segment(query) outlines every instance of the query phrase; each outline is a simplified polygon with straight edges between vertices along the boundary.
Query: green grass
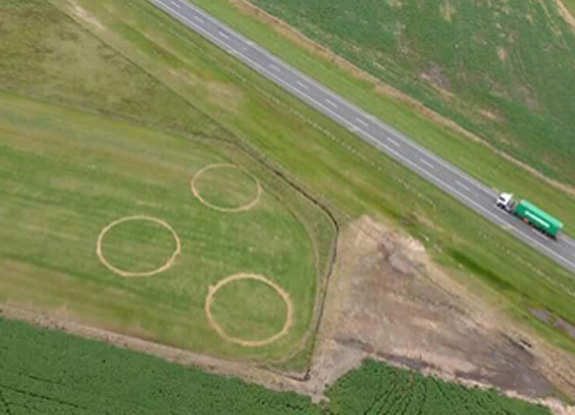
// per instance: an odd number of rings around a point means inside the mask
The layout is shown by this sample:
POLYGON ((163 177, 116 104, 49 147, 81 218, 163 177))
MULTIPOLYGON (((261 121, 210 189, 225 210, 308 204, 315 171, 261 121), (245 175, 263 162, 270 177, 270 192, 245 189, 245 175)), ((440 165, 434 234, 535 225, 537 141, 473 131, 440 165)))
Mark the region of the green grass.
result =
POLYGON ((216 293, 212 309, 212 314, 227 335, 243 340, 258 341, 268 339, 281 331, 284 326, 286 317, 286 305, 277 292, 271 287, 261 282, 246 280, 239 280, 224 286, 216 293))
MULTIPOLYGON (((240 142, 297 186, 307 189, 333 212, 342 227, 364 214, 399 225, 424 242, 431 255, 455 277, 494 300, 494 304, 544 334, 551 342, 568 350, 575 351, 572 340, 534 320, 528 312, 529 307, 545 308, 571 322, 575 321, 575 282, 569 273, 473 213, 445 194, 360 141, 354 136, 257 75, 142 0, 94 1, 78 0, 85 13, 76 20, 102 42, 98 48, 105 49, 104 43, 152 77, 178 100, 182 99, 199 113, 209 114, 223 137, 240 142), (94 20, 105 29, 95 27, 94 20)), ((333 233, 326 229, 325 218, 281 186, 276 186, 281 203, 287 200, 301 208, 293 210, 311 237, 311 251, 322 275, 327 269, 333 233)), ((420 118, 400 104, 388 102, 387 106, 404 115, 399 119, 430 139, 446 140, 446 131, 420 118)), ((557 202, 557 208, 565 212, 573 211, 570 200, 553 192, 532 177, 518 173, 505 179, 517 184, 525 180, 557 202)), ((159 128, 175 131, 178 127, 167 113, 164 122, 162 115, 168 109, 158 106, 155 114, 159 128)), ((140 151, 132 162, 145 161, 154 153, 164 154, 144 140, 140 151)), ((281 267, 286 260, 281 254, 263 255, 261 260, 270 267, 281 267)), ((164 193, 151 195, 155 206, 161 206, 174 189, 159 185, 164 193)), ((132 201, 147 193, 126 187, 120 199, 132 201)), ((204 261, 215 261, 210 252, 219 252, 208 239, 200 245, 206 254, 204 261)), ((215 0, 212 7, 219 7, 240 25, 245 19, 215 0)), ((301 368, 313 342, 307 342, 303 352, 293 356, 301 368)), ((265 238, 248 234, 242 242, 266 244, 265 238)), ((38 89, 20 91, 50 100, 52 96, 38 89)), ((269 218, 265 203, 257 206, 266 227, 269 218)), ((53 0, 55 6, 69 13, 69 1, 53 0)), ((134 119, 146 121, 147 115, 130 106, 134 119)), ((54 163, 69 157, 78 157, 78 152, 53 156, 54 163)), ((130 164, 124 163, 118 173, 120 177, 130 173, 130 164)), ((61 25, 37 27, 38 32, 60 29, 61 25)), ((143 174, 156 177, 159 170, 146 168, 143 174)), ((267 28, 252 22, 261 37, 267 28)), ((286 220, 283 232, 297 231, 298 227, 291 228, 286 220)), ((170 154, 180 160, 186 152, 174 151, 170 154)), ((311 304, 315 299, 308 295, 299 300, 311 304)), ((296 275, 303 264, 297 264, 289 272, 296 275)), ((162 134, 142 130, 143 137, 162 134)), ((11 116, 15 125, 25 124, 16 116, 11 116)), ((163 159, 166 167, 174 164, 170 157, 163 159)), ((296 48, 285 46, 285 53, 295 53, 296 48)), ((34 186, 20 188, 34 195, 34 186)), ((504 168, 493 173, 496 177, 504 176, 504 168)), ((85 134, 82 123, 75 119, 74 123, 85 134)), ((469 148, 474 156, 481 156, 473 146, 469 148)), ((230 254, 230 263, 242 259, 230 254)), ((116 139, 114 146, 119 147, 126 145, 116 139)), ((186 165, 186 174, 193 174, 193 169, 186 165)), ((311 308, 307 308, 309 315, 303 317, 311 321, 311 308)), ((293 249, 286 240, 285 252, 293 249)), ((461 140, 460 145, 471 146, 470 142, 461 140)), ((71 97, 67 103, 75 105, 75 98, 71 97)), ((271 44, 279 39, 269 35, 271 44)), ((75 204, 73 197, 64 203, 75 204)), ((125 202, 114 200, 119 207, 125 202)), ((301 291, 289 292, 300 296, 301 291)), ((190 262, 190 270, 197 265, 190 262)))
POLYGON ((572 120, 575 115, 572 93, 575 88, 575 34, 559 13, 553 0, 513 0, 503 3, 470 2, 462 0, 413 2, 405 1, 364 1, 359 8, 356 2, 349 0, 292 1, 270 0, 250 0, 255 4, 291 24, 308 36, 383 81, 403 91, 434 110, 452 119, 497 147, 551 177, 575 185, 575 149, 572 144, 575 128, 572 120))
POLYGON ((109 230, 102 239, 102 253, 106 261, 118 269, 130 272, 149 272, 160 268, 167 263, 177 249, 177 243, 170 230, 156 223, 143 220, 135 220, 118 224, 109 230))
POLYGON ((258 198, 258 184, 254 179, 242 171, 230 166, 221 166, 212 169, 208 169, 197 178, 195 185, 200 196, 208 203, 216 207, 227 209, 240 209, 253 203, 258 198))
POLYGON ((56 332, 38 329, 21 323, 0 319, 0 414, 63 414, 156 414, 160 413, 210 415, 262 414, 279 415, 347 415, 392 413, 432 415, 443 413, 463 415, 495 414, 518 415, 550 415, 549 411, 541 407, 505 397, 493 391, 466 388, 398 369, 368 361, 361 368, 346 375, 328 389, 329 403, 314 406, 309 398, 291 393, 279 393, 237 380, 205 373, 197 369, 168 363, 157 358, 140 354, 56 332))
MULTIPOLYGON (((426 117, 411 105, 378 92, 378 88, 371 82, 361 79, 334 63, 332 59, 326 58, 317 53, 310 52, 279 33, 270 25, 249 14, 238 11, 229 0, 192 0, 196 3, 229 25, 265 47, 297 68, 313 77, 359 106, 367 110, 430 149, 442 157, 490 186, 503 191, 511 191, 534 202, 565 222, 566 232, 575 235, 575 198, 567 195, 506 160, 490 149, 449 128, 443 126, 426 117)), ((385 7, 389 2, 379 2, 377 7, 385 7)), ((290 7, 293 2, 282 3, 284 7, 290 7)), ((313 7, 316 2, 309 2, 306 7, 313 7)), ((410 7, 415 7, 416 3, 410 3, 410 7)), ((564 82, 561 77, 557 82, 564 82)), ((544 141, 552 139, 547 136, 544 141)), ((575 176, 571 175, 569 181, 575 176)))
MULTIPOLYGON (((236 149, 217 141, 178 137, 68 109, 36 103, 0 92, 0 129, 2 136, 0 147, 0 240, 0 301, 31 303, 38 307, 65 309, 68 314, 88 319, 101 327, 142 336, 179 347, 226 356, 240 356, 263 360, 283 357, 300 346, 311 325, 318 282, 324 266, 315 252, 328 250, 308 232, 306 222, 319 221, 329 235, 329 222, 317 208, 263 167, 236 149), (239 272, 258 272, 281 285, 293 297, 295 322, 291 331, 274 344, 256 349, 241 348, 223 341, 207 323, 204 306, 209 286, 228 276, 239 272), (148 215, 170 223, 181 241, 182 250, 171 268, 154 277, 124 278, 105 268, 96 255, 96 241, 102 229, 117 219, 134 215, 148 215), (237 164, 259 178, 264 189, 259 202, 251 211, 236 214, 225 214, 206 207, 193 197, 189 185, 189 178, 203 166, 224 162, 237 164)), ((102 240, 103 253, 110 264, 125 271, 150 271, 163 265, 175 250, 173 235, 164 228, 144 221, 131 221, 114 226, 102 240)), ((286 316, 279 313, 258 317, 266 308, 254 309, 253 304, 239 299, 234 302, 238 313, 253 320, 234 320, 236 333, 262 330, 283 325, 286 316)))
POLYGON ((330 400, 327 406, 330 414, 351 415, 361 414, 368 415, 385 414, 424 415, 448 414, 505 415, 535 415, 552 414, 547 408, 530 404, 521 400, 505 397, 493 390, 484 390, 477 388, 470 389, 406 370, 398 369, 371 361, 365 361, 362 367, 349 373, 329 388, 326 394, 330 400))

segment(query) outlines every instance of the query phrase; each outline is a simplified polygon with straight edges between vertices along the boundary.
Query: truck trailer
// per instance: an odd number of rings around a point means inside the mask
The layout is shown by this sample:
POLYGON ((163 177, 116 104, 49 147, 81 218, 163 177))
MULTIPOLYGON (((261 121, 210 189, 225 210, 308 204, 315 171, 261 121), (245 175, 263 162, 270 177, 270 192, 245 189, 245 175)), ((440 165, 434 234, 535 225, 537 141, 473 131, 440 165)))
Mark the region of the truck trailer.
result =
POLYGON ((497 206, 518 217, 524 222, 532 226, 547 235, 555 239, 564 226, 561 221, 539 208, 527 200, 520 200, 519 202, 515 202, 513 198, 513 194, 507 193, 503 193, 499 195, 496 204, 497 206))

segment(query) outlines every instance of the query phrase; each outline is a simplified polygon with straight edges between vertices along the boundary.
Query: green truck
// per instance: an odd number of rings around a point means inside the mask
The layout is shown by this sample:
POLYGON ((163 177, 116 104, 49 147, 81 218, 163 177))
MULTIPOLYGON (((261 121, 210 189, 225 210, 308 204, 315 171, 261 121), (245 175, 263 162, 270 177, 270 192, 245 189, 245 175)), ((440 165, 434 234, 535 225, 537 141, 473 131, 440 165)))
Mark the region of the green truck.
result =
POLYGON ((500 194, 496 203, 497 206, 518 217, 524 222, 532 226, 547 235, 555 239, 564 226, 563 223, 556 218, 539 208, 527 200, 522 200, 516 203, 513 199, 513 194, 505 193, 500 194))

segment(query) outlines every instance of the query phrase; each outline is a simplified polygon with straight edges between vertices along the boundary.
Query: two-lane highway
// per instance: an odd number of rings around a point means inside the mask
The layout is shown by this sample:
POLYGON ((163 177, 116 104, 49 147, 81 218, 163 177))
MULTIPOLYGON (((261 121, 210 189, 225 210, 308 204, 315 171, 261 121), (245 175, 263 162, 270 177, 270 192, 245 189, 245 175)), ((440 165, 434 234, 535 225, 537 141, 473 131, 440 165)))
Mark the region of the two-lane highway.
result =
POLYGON ((564 267, 575 273, 575 241, 563 235, 556 241, 551 240, 522 223, 516 218, 495 207, 496 192, 440 158, 402 134, 292 67, 197 7, 184 0, 148 0, 190 28, 237 58, 248 66, 349 130, 457 199, 487 219, 507 230, 534 248, 551 258, 564 267))

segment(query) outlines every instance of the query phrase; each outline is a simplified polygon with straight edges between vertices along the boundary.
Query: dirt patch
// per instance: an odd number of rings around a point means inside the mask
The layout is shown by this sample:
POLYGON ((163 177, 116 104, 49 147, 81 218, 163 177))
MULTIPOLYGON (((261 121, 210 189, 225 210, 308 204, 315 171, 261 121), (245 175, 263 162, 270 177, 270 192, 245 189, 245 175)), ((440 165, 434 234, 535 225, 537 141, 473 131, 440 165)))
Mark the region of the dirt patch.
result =
POLYGON ((430 68, 425 70, 420 73, 420 77, 437 88, 442 90, 449 91, 451 88, 451 84, 448 78, 444 75, 442 70, 440 66, 434 63, 430 68))
POLYGON ((456 10, 453 5, 449 2, 447 2, 440 5, 440 13, 444 20, 451 23, 453 18, 453 16, 456 12, 456 10))
POLYGON ((500 46, 497 49, 497 54, 500 61, 505 64, 508 60, 508 53, 507 51, 504 47, 500 46))
POLYGON ((168 270, 173 266, 176 258, 181 253, 181 242, 177 233, 167 222, 156 218, 143 215, 134 216, 121 218, 111 223, 104 228, 103 228, 98 237, 97 242, 96 253, 101 263, 113 272, 123 277, 146 277, 153 276, 168 270), (172 235, 176 244, 176 247, 172 255, 165 264, 155 270, 139 272, 133 272, 120 269, 108 262, 102 251, 102 245, 106 234, 114 227, 123 223, 132 221, 147 221, 155 223, 167 229, 172 235))
POLYGON ((191 180, 190 184, 193 195, 204 205, 215 210, 226 213, 237 213, 251 210, 259 201, 263 190, 262 189, 260 181, 255 177, 246 172, 256 183, 257 190, 256 195, 252 201, 242 206, 234 208, 228 208, 216 205, 209 202, 202 197, 197 187, 197 182, 203 174, 210 170, 220 168, 234 168, 240 170, 239 167, 232 164, 220 163, 222 164, 212 164, 203 168, 196 173, 191 180))
POLYGON ((564 19, 571 27, 575 32, 575 18, 566 7, 561 0, 554 0, 555 3, 558 9, 560 14, 564 19))
POLYGON ((105 30, 105 27, 95 18, 79 5, 74 2, 69 8, 75 16, 101 31, 105 30))
POLYGON ((205 312, 210 325, 224 340, 238 344, 244 347, 259 347, 267 345, 274 342, 283 336, 287 334, 293 323, 293 304, 289 295, 282 287, 262 275, 252 274, 235 274, 220 281, 214 286, 210 286, 207 298, 205 304, 205 312), (217 322, 213 316, 211 310, 215 295, 220 288, 235 281, 246 280, 246 279, 261 282, 268 285, 274 289, 282 299, 286 306, 286 319, 281 331, 268 339, 258 340, 246 340, 233 337, 228 335, 217 322))
POLYGON ((551 313, 546 310, 542 309, 529 309, 530 313, 535 317, 541 321, 547 324, 552 325, 557 328, 563 331, 570 337, 575 341, 575 325, 572 324, 561 318, 555 316, 551 313))
POLYGON ((241 89, 233 85, 213 81, 206 83, 208 92, 207 97, 209 101, 217 105, 223 109, 228 110, 235 113, 239 112, 241 106, 244 101, 244 97, 241 89))
POLYGON ((505 317, 481 303, 462 287, 433 266, 420 243, 363 217, 342 234, 339 247, 340 256, 327 298, 325 316, 321 326, 311 374, 312 391, 320 395, 324 387, 361 362, 366 357, 379 358, 391 363, 461 382, 495 387, 534 399, 546 396, 558 389, 571 396, 575 396, 575 359, 565 353, 550 349, 529 334, 518 329, 505 317))

